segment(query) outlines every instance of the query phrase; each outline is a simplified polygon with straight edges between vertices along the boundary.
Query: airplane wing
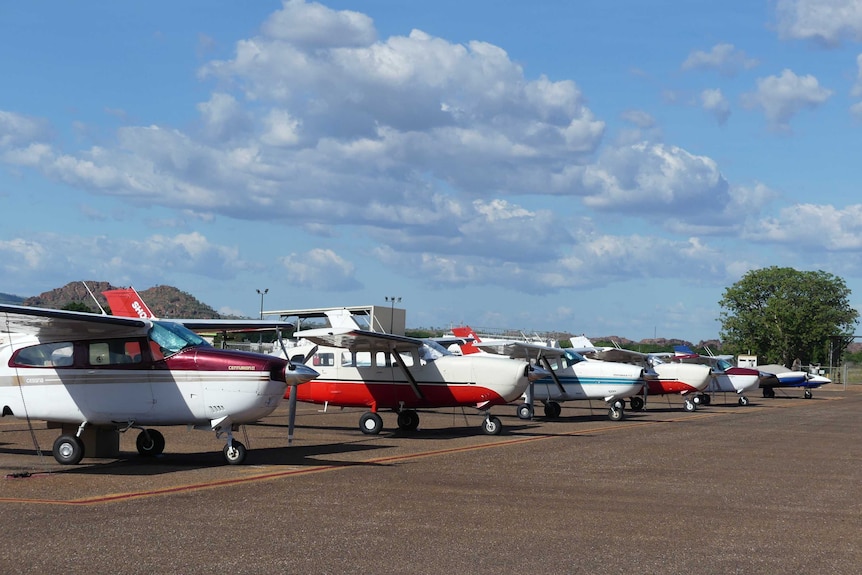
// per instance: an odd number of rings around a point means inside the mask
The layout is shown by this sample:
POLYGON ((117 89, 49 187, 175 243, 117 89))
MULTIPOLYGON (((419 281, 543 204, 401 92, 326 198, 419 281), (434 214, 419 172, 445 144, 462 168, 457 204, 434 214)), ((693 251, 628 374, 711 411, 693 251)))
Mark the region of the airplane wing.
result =
POLYGON ((342 329, 324 328, 296 331, 294 337, 302 338, 320 345, 344 348, 354 351, 372 351, 380 348, 382 344, 396 352, 409 351, 421 347, 425 342, 421 339, 379 332, 346 328, 342 329))
POLYGON ((222 332, 270 331, 278 329, 289 329, 294 327, 292 322, 268 320, 240 319, 233 320, 227 319, 166 319, 166 321, 170 321, 181 324, 192 331, 199 332, 205 331, 222 332))
POLYGON ((80 312, 14 305, 0 304, 0 333, 14 333, 38 336, 42 341, 70 339, 78 339, 82 336, 91 337, 118 337, 146 333, 152 325, 152 321, 141 318, 128 318, 80 312))
POLYGON ((613 347, 605 347, 598 350, 591 355, 597 359, 607 361, 623 363, 642 362, 648 358, 648 354, 640 352, 613 347))

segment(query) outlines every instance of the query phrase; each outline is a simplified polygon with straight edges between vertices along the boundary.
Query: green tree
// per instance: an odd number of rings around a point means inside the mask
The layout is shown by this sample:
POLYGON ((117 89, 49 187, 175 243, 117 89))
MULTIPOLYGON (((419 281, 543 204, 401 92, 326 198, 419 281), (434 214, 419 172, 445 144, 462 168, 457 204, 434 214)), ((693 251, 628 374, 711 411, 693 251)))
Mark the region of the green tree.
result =
POLYGON ((761 357, 761 363, 778 363, 789 367, 796 357, 805 365, 813 363, 829 363, 829 341, 850 341, 847 337, 835 338, 852 334, 859 314, 849 303, 850 292, 843 279, 823 271, 803 272, 794 269, 773 266, 748 272, 742 279, 726 289, 720 303, 722 310, 720 315, 722 347, 734 353, 754 353, 761 357))
POLYGON ((94 313, 90 307, 85 304, 81 302, 72 302, 65 305, 61 308, 62 310, 71 311, 83 312, 94 313))

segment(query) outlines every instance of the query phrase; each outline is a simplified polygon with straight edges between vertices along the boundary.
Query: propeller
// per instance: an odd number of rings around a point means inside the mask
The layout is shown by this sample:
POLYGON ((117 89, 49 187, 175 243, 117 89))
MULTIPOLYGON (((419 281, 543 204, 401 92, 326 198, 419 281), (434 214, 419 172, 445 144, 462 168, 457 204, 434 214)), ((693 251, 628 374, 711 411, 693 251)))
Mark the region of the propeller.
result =
MULTIPOLYGON (((288 447, 292 444, 294 434, 297 402, 297 385, 290 386, 288 401, 289 412, 288 417, 288 447)), ((280 330, 278 333, 278 343, 288 363, 287 369, 294 370, 297 368, 291 360, 286 348, 280 330)), ((316 344, 306 355, 303 359, 303 366, 315 354, 318 349, 316 344)))

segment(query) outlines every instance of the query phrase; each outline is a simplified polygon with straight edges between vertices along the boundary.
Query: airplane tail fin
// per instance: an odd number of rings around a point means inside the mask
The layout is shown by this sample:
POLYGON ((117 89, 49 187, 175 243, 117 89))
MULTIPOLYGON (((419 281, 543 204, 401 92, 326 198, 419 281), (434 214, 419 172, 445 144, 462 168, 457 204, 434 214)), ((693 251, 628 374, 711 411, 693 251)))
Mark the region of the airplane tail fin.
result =
POLYGON ((454 335, 460 338, 464 338, 464 343, 459 344, 460 346, 462 355, 466 355, 478 353, 482 351, 474 345, 473 342, 479 343, 481 340, 474 332, 470 326, 459 326, 453 328, 451 330, 454 335))
POLYGON ((331 327, 336 329, 340 328, 361 329, 361 328, 354 318, 350 311, 346 309, 333 309, 325 312, 331 327))
POLYGON ((133 287, 105 291, 101 293, 106 297, 112 314, 121 317, 130 317, 134 318, 138 317, 147 319, 156 317, 153 313, 143 301, 139 294, 133 287))
POLYGON ((570 342, 573 350, 578 353, 585 353, 599 351, 592 343, 584 334, 579 336, 574 336, 570 338, 570 342))

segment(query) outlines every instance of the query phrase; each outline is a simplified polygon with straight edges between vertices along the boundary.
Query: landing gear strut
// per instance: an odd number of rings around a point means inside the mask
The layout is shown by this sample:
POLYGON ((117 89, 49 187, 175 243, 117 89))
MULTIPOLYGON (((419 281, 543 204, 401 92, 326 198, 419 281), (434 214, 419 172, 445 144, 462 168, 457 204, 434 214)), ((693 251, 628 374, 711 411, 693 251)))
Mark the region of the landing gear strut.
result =
POLYGON ((499 435, 502 430, 502 425, 500 420, 496 417, 490 415, 490 413, 486 413, 486 417, 483 421, 482 428, 483 432, 488 435, 499 435))

